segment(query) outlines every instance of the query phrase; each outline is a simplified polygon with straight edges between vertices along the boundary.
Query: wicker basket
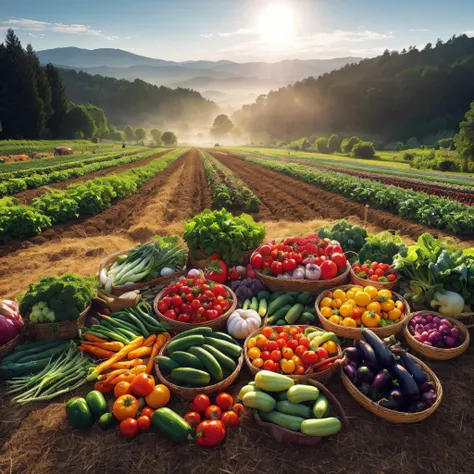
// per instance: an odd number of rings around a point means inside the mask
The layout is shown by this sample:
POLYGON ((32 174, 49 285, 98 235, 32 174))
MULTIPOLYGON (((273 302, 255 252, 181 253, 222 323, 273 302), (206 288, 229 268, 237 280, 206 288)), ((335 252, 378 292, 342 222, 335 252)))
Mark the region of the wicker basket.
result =
POLYGON ((28 320, 28 329, 36 340, 61 339, 65 340, 75 338, 78 334, 79 328, 83 326, 88 313, 92 305, 90 304, 79 316, 76 320, 59 322, 45 323, 37 323, 35 324, 28 320))
POLYGON ((357 285, 363 287, 369 286, 373 286, 380 290, 381 289, 386 289, 391 290, 397 287, 398 283, 398 279, 392 282, 382 282, 369 280, 358 277, 351 266, 350 271, 350 280, 352 284, 357 285))
POLYGON ((233 291, 229 288, 225 287, 227 292, 226 296, 232 300, 229 310, 213 320, 200 323, 186 323, 179 321, 170 319, 164 316, 164 314, 159 311, 158 306, 159 301, 160 301, 165 290, 162 290, 155 298, 153 302, 153 308, 158 320, 167 322, 172 330, 173 330, 177 333, 180 333, 196 327, 209 327, 214 330, 218 330, 225 327, 227 319, 228 319, 237 306, 237 298, 233 291))
MULTIPOLYGON (((333 363, 331 367, 321 372, 317 372, 309 375, 304 375, 312 380, 315 380, 322 384, 326 384, 330 381, 337 371, 338 363, 333 363)), ((257 374, 263 368, 258 368, 253 365, 247 353, 247 348, 248 342, 250 338, 254 337, 260 333, 261 327, 247 337, 244 343, 244 350, 245 360, 248 367, 250 371, 253 375, 257 374)), ((290 378, 297 379, 303 375, 294 375, 284 374, 290 378)), ((322 329, 315 326, 305 325, 303 326, 299 326, 305 329, 309 327, 314 327, 317 331, 322 329)), ((337 346, 338 350, 337 355, 340 356, 342 355, 342 350, 339 344, 337 346)))
MULTIPOLYGON (((155 362, 155 372, 160 382, 169 388, 172 393, 182 399, 191 400, 198 394, 205 394, 210 396, 223 391, 226 389, 237 379, 242 367, 244 358, 243 350, 238 360, 236 369, 234 371, 221 381, 215 384, 201 387, 183 387, 175 384, 166 379, 159 369, 159 365, 155 362)), ((166 355, 167 347, 170 341, 168 341, 160 350, 159 355, 166 355)))
MULTIPOLYGON (((272 423, 262 421, 257 410, 252 410, 257 424, 267 429, 273 438, 280 443, 287 443, 310 446, 316 445, 321 441, 323 437, 315 437, 306 435, 300 432, 289 430, 272 423)), ((349 424, 342 407, 333 394, 322 384, 310 378, 299 376, 298 381, 307 383, 318 388, 327 398, 333 409, 338 412, 338 416, 345 428, 349 428, 349 424)))
POLYGON ((433 405, 424 411, 417 413, 413 413, 401 412, 385 408, 380 406, 361 393, 357 388, 350 380, 344 372, 341 366, 341 379, 345 387, 351 396, 362 406, 377 416, 392 423, 404 424, 420 422, 425 419, 436 411, 440 404, 443 396, 443 390, 440 381, 432 370, 420 360, 412 355, 410 355, 426 374, 429 381, 434 384, 437 399, 433 405))
MULTIPOLYGON (((324 292, 318 296, 315 302, 315 309, 320 321, 321 326, 327 331, 330 331, 341 337, 352 339, 362 339, 362 328, 357 328, 347 327, 330 322, 327 318, 322 315, 319 309, 320 302, 324 296, 324 292)), ((405 316, 397 323, 389 326, 383 327, 369 328, 381 338, 392 336, 396 334, 402 330, 410 314, 410 307, 404 298, 400 295, 394 292, 393 295, 405 305, 405 316)), ((329 290, 332 291, 339 289, 345 290, 355 286, 356 285, 347 285, 329 290)))
POLYGON ((0 361, 14 350, 17 345, 21 342, 25 334, 25 328, 23 328, 18 335, 7 343, 1 346, 0 347, 0 361))
POLYGON ((466 327, 460 322, 454 318, 444 316, 442 314, 430 311, 420 311, 411 314, 404 329, 404 336, 408 345, 414 350, 427 358, 437 360, 448 360, 459 356, 466 351, 470 343, 470 334, 466 327), (408 325, 411 319, 418 315, 434 315, 448 320, 460 330, 460 332, 464 338, 464 342, 459 346, 455 348, 439 348, 427 345, 416 340, 409 332, 408 325))
MULTIPOLYGON (((150 286, 167 285, 176 278, 184 275, 185 271, 184 269, 181 271, 176 272, 172 275, 167 277, 161 277, 151 280, 143 282, 136 283, 128 285, 122 285, 116 286, 112 285, 112 294, 116 295, 120 295, 127 292, 146 287, 150 286)), ((99 275, 103 268, 108 268, 116 261, 119 256, 127 254, 134 249, 127 249, 115 253, 110 255, 103 260, 100 264, 99 271, 99 275)))

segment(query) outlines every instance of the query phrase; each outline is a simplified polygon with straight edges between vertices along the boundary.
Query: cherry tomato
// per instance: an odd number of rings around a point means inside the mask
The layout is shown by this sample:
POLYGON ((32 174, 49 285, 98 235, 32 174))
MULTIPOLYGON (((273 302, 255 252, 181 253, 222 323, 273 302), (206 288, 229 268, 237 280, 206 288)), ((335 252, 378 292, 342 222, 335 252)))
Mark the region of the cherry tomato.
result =
POLYGON ((186 303, 182 303, 179 308, 179 309, 181 313, 190 313, 192 312, 192 308, 190 304, 186 303))
POLYGON ((193 299, 191 303, 191 307, 193 311, 197 311, 201 306, 201 302, 197 299, 193 299))
POLYGON ((179 315, 177 319, 178 321, 186 323, 190 323, 191 321, 191 315, 188 313, 183 313, 179 315))
POLYGON ((153 376, 145 373, 140 373, 132 380, 131 385, 131 390, 133 394, 139 397, 146 396, 150 394, 154 390, 155 386, 155 380, 153 376))
POLYGON ((286 343, 287 340, 288 342, 289 337, 287 332, 285 332, 285 331, 286 326, 283 331, 280 335, 279 338, 284 339, 286 343))
POLYGON ((196 411, 201 412, 199 413, 204 413, 205 411, 211 404, 210 398, 207 395, 203 394, 199 394, 194 398, 192 403, 194 404, 196 411))
POLYGON ((125 419, 120 423, 119 428, 120 433, 125 437, 134 437, 138 432, 138 423, 136 419, 130 417, 125 419))
POLYGON ((385 275, 384 269, 383 271, 381 268, 377 268, 375 271, 375 275, 378 275, 376 276, 381 277, 385 275))
POLYGON ((175 311, 170 309, 164 313, 164 316, 170 319, 175 320, 177 319, 177 315, 175 311))
POLYGON ((286 347, 288 347, 294 350, 295 350, 298 345, 299 345, 298 340, 294 339, 291 339, 287 341, 286 347))
POLYGON ((319 357, 317 353, 313 351, 306 351, 302 354, 301 358, 305 366, 309 366, 315 364, 319 361, 319 357))
POLYGON ((233 411, 227 411, 222 414, 221 419, 221 420, 226 426, 231 427, 237 426, 239 423, 239 418, 238 414, 233 411))
POLYGON ((304 337, 303 337, 299 339, 299 345, 306 346, 304 347, 309 347, 310 343, 310 340, 308 338, 304 337))
POLYGON ((234 402, 233 398, 229 393, 223 392, 217 395, 216 399, 216 403, 221 409, 225 411, 230 409, 233 406, 234 402))
POLYGON ((216 420, 220 419, 222 412, 221 408, 217 405, 210 405, 206 408, 205 412, 205 416, 207 419, 216 420))
POLYGON ((267 360, 265 360, 263 367, 264 371, 265 370, 273 371, 274 370, 274 366, 275 362, 273 360, 269 359, 267 360))
POLYGON ((254 253, 251 258, 250 261, 251 266, 256 269, 261 269, 263 266, 264 261, 261 253, 254 253))
POLYGON ((287 347, 284 347, 281 352, 282 352, 283 359, 284 358, 290 360, 294 354, 294 352, 291 348, 287 347))
POLYGON ((219 304, 215 304, 213 307, 213 309, 217 312, 218 316, 222 315, 223 313, 223 309, 221 305, 219 304))
POLYGON ((144 416, 148 416, 151 420, 151 418, 155 410, 152 408, 148 406, 146 406, 141 410, 141 414, 144 416))
POLYGON ((117 383, 114 388, 114 396, 117 398, 123 395, 130 394, 131 394, 131 385, 130 383, 125 381, 120 381, 122 382, 117 383))
POLYGON ((391 282, 395 281, 397 278, 397 276, 393 273, 389 274, 387 276, 388 281, 391 282))
POLYGON ((325 250, 325 254, 327 257, 331 257, 333 253, 334 254, 339 253, 343 253, 342 246, 341 248, 340 244, 331 244, 327 246, 325 250))
POLYGON ((290 258, 283 261, 282 266, 283 267, 283 271, 287 272, 291 272, 296 269, 296 262, 294 259, 290 258))
POLYGON ((269 326, 264 326, 260 332, 262 334, 268 339, 273 333, 273 328, 272 328, 269 326))
POLYGON ((185 421, 194 429, 201 423, 201 417, 199 413, 194 411, 190 412, 185 415, 184 416, 185 421))
POLYGON ((301 357, 304 352, 307 351, 307 347, 302 345, 298 345, 294 351, 296 355, 301 357))
POLYGON ((244 410, 244 408, 243 404, 239 403, 237 404, 235 404, 232 409, 238 416, 242 416, 240 415, 243 414, 244 410))
POLYGON ((215 296, 222 296, 226 294, 226 290, 224 286, 221 284, 214 284, 212 288, 212 291, 215 296))
POLYGON ((174 307, 180 307, 183 301, 181 296, 177 295, 175 295, 171 298, 171 302, 174 307))
POLYGON ((278 349, 279 346, 278 345, 276 341, 277 340, 271 340, 267 343, 266 350, 267 350, 271 352, 274 350, 278 349))
POLYGON ((216 319, 219 315, 217 311, 215 310, 206 310, 206 316, 210 322, 210 320, 212 320, 216 319))
POLYGON ((169 310, 169 304, 166 304, 163 300, 159 302, 158 306, 158 310, 162 313, 164 314, 165 313, 169 310))
POLYGON ((263 245, 262 245, 259 250, 260 254, 265 255, 269 255, 271 252, 271 246, 267 244, 263 245))
POLYGON ((269 360, 271 356, 271 353, 268 351, 262 351, 260 355, 261 358, 265 361, 269 360))
POLYGON ((280 338, 276 340, 277 343, 280 348, 282 348, 286 346, 286 340, 282 338, 280 338))
POLYGON ((282 262, 274 261, 271 265, 271 270, 273 274, 282 274, 283 272, 282 262))
POLYGON ((279 350, 273 350, 270 355, 270 357, 273 362, 277 362, 277 363, 281 360, 282 356, 281 351, 279 350))
POLYGON ((145 415, 141 415, 137 420, 137 424, 139 429, 145 431, 149 429, 151 424, 151 418, 145 415))
POLYGON ((325 348, 321 347, 320 346, 317 350, 317 354, 319 358, 320 361, 327 359, 329 354, 328 355, 328 351, 325 348))

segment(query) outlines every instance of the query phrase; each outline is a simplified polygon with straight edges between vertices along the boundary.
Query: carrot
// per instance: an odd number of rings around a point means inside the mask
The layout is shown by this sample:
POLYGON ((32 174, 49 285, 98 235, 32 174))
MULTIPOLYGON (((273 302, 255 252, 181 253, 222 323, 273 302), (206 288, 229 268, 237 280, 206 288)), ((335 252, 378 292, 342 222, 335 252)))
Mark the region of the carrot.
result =
POLYGON ((136 376, 136 374, 129 372, 126 373, 118 376, 114 378, 109 382, 108 379, 103 383, 106 385, 114 386, 118 383, 124 381, 131 383, 136 376))
POLYGON ((110 377, 115 377, 124 373, 128 372, 128 369, 124 368, 125 369, 119 369, 111 371, 111 372, 99 375, 98 380, 103 380, 110 377))
POLYGON ((163 334, 158 334, 156 340, 155 344, 154 344, 147 364, 146 371, 147 374, 151 374, 153 369, 154 361, 155 357, 158 355, 159 351, 167 341, 167 337, 163 334))
POLYGON ((132 351, 128 354, 128 359, 133 359, 138 357, 142 357, 150 355, 152 351, 152 347, 147 347, 143 346, 139 348, 132 351))
POLYGON ((142 373, 146 371, 146 366, 145 364, 141 364, 141 365, 136 366, 131 369, 130 368, 130 372, 136 375, 140 373, 142 373))
POLYGON ((83 336, 86 340, 92 342, 102 343, 109 342, 106 340, 89 333, 84 333, 83 336))
POLYGON ((84 343, 79 346, 79 350, 83 351, 81 352, 86 352, 95 356, 102 359, 105 358, 109 358, 114 355, 114 352, 94 346, 89 345, 84 343))
POLYGON ((166 336, 166 341, 172 340, 171 339, 171 335, 167 332, 162 333, 166 336))
POLYGON ((126 357, 128 353, 139 347, 143 344, 144 340, 144 336, 139 336, 133 341, 122 348, 122 349, 107 360, 98 365, 91 371, 86 380, 91 381, 97 379, 98 375, 115 363, 121 360, 126 357))
POLYGON ((146 339, 143 345, 143 346, 148 347, 152 347, 156 339, 156 335, 152 334, 146 339))
POLYGON ((105 343, 93 342, 87 343, 88 345, 92 345, 100 348, 114 352, 117 352, 121 350, 124 346, 125 345, 121 342, 116 341, 113 341, 109 342, 103 342, 105 343))
POLYGON ((143 359, 137 358, 136 359, 118 362, 112 365, 111 368, 114 369, 129 369, 139 365, 143 364, 143 359))

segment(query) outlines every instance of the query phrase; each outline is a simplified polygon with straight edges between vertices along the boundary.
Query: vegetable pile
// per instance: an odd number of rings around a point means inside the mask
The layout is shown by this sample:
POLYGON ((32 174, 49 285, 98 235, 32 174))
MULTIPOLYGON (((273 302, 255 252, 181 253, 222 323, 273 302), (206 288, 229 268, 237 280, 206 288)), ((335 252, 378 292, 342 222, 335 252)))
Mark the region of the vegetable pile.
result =
POLYGON ((362 226, 354 226, 342 219, 331 227, 327 226, 321 228, 318 232, 319 239, 325 239, 334 240, 340 243, 343 249, 347 251, 359 252, 362 247, 364 246, 367 235, 367 231, 362 226))
POLYGON ((317 437, 334 435, 341 430, 342 425, 339 419, 331 413, 333 410, 324 394, 315 386, 303 383, 296 383, 289 377, 264 370, 256 374, 254 382, 242 388, 239 393, 239 397, 242 401, 244 406, 258 411, 258 415, 263 421, 275 424, 289 430, 302 433, 309 436, 317 437))
POLYGON ((23 319, 20 314, 18 304, 14 301, 5 299, 0 301, 0 346, 5 345, 18 336, 24 327, 23 319))
MULTIPOLYGON (((268 316, 267 324, 274 325, 300 324, 301 325, 310 324, 316 321, 316 313, 314 303, 315 299, 313 295, 306 291, 302 292, 284 292, 281 291, 272 293, 269 297, 265 296, 268 301, 268 316)), ((260 309, 261 300, 258 305, 260 309)), ((254 300, 252 300, 252 305, 254 304, 254 300)))
POLYGON ((396 281, 397 277, 395 271, 391 268, 389 264, 385 263, 381 263, 368 261, 361 265, 357 261, 352 268, 357 277, 362 279, 366 279, 372 281, 377 281, 383 283, 392 282, 396 281))
POLYGON ((274 327, 266 326, 261 329, 258 335, 249 339, 246 348, 246 353, 254 367, 278 373, 301 375, 306 373, 321 372, 330 368, 333 363, 329 358, 337 355, 339 341, 333 332, 319 331, 315 328, 309 327, 304 330, 299 326, 280 326, 274 327))
POLYGON ((261 246, 251 257, 251 264, 254 269, 261 271, 265 274, 283 279, 310 280, 327 280, 332 279, 345 270, 347 265, 347 259, 339 242, 326 239, 321 240, 317 235, 311 235, 303 238, 290 237, 261 246))
POLYGON ((408 327, 410 334, 412 334, 416 340, 429 346, 433 346, 441 349, 448 348, 454 348, 460 346, 463 342, 463 338, 459 328, 452 324, 448 319, 440 318, 436 315, 415 315, 410 321, 408 327))
POLYGON ((372 328, 389 326, 397 323, 405 317, 405 304, 400 300, 396 300, 392 292, 386 289, 379 290, 371 285, 364 288, 354 286, 346 290, 338 289, 324 292, 324 296, 320 302, 319 309, 320 313, 332 323, 352 328, 361 327, 367 327, 372 328))
POLYGON ((384 408, 405 412, 417 413, 422 411, 433 405, 438 395, 434 389, 434 385, 428 381, 427 376, 419 366, 415 363, 414 359, 398 346, 394 340, 389 338, 383 341, 374 333, 367 329, 363 329, 362 333, 364 340, 358 340, 355 347, 345 349, 345 358, 344 372, 363 394, 384 408))
POLYGON ((394 256, 398 254, 406 255, 407 248, 400 237, 398 233, 394 234, 388 231, 386 231, 373 235, 368 235, 366 238, 366 242, 358 253, 359 261, 362 262, 378 262, 392 265, 394 256))
POLYGON ((264 290, 264 284, 260 280, 253 278, 246 278, 242 280, 231 281, 228 285, 234 292, 237 297, 237 305, 243 308, 245 301, 251 301, 253 298, 258 296, 258 294, 264 290))

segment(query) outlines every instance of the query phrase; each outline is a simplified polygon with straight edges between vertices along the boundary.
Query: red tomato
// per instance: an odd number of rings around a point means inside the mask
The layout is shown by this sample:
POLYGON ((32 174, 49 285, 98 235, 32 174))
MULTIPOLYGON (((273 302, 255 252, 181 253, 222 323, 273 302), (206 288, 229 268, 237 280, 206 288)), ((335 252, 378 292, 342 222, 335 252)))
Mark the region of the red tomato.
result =
POLYGON ((233 411, 227 411, 222 414, 221 419, 221 420, 226 426, 231 427, 237 426, 239 423, 239 418, 237 414, 233 411))
POLYGON ((291 258, 283 261, 282 266, 283 267, 283 271, 288 272, 295 270, 297 265, 295 260, 291 258))
POLYGON ((276 260, 278 257, 279 253, 278 249, 275 249, 271 251, 270 255, 272 259, 276 260))
POLYGON ((175 320, 177 319, 177 316, 175 311, 170 309, 164 313, 164 316, 170 319, 175 320))
POLYGON ((307 351, 307 347, 302 345, 298 345, 294 351, 297 356, 301 357, 304 352, 307 351))
POLYGON ((217 311, 215 310, 206 310, 206 316, 210 322, 210 320, 212 320, 216 319, 219 315, 217 311))
POLYGON ((244 408, 243 404, 239 403, 233 406, 232 410, 239 416, 244 413, 244 408))
POLYGON ((201 417, 199 413, 194 411, 190 412, 185 415, 184 416, 185 421, 194 429, 201 423, 201 417))
POLYGON ((282 338, 280 338, 276 340, 277 343, 280 348, 282 348, 286 346, 286 340, 282 338))
POLYGON ((284 339, 286 341, 288 341, 289 337, 287 332, 283 331, 279 336, 279 338, 284 339))
POLYGON ((325 280, 331 279, 336 277, 338 269, 337 265, 333 262, 329 260, 327 260, 322 263, 320 267, 321 273, 321 277, 324 281, 325 280))
POLYGON ((281 262, 275 261, 271 264, 271 270, 273 274, 282 274, 283 272, 283 267, 281 262))
POLYGON ((182 313, 178 316, 177 320, 181 322, 188 323, 192 322, 191 321, 191 315, 188 313, 182 313))
POLYGON ((296 349, 299 344, 297 339, 291 339, 287 341, 286 346, 294 350, 295 349, 296 349))
POLYGON ((119 430, 121 434, 125 437, 134 437, 138 432, 138 423, 136 419, 130 417, 121 421, 119 426, 119 430))
POLYGON ((152 408, 148 406, 146 406, 141 410, 141 414, 150 418, 150 420, 155 410, 152 408))
POLYGON ((183 302, 182 297, 178 295, 174 295, 171 299, 171 302, 174 307, 179 307, 182 303, 183 302))
POLYGON ((179 309, 181 313, 190 313, 192 312, 192 308, 190 304, 186 303, 182 303, 179 308, 179 309))
POLYGON ((375 271, 375 275, 378 275, 376 276, 381 277, 385 275, 384 269, 383 271, 381 268, 377 268, 375 271))
POLYGON ((268 339, 273 333, 273 328, 272 328, 269 326, 264 326, 260 332, 262 334, 268 339))
POLYGON ((370 280, 373 281, 378 281, 379 277, 378 275, 374 274, 370 276, 370 280))
POLYGON ((398 277, 394 274, 392 273, 387 276, 388 281, 391 282, 395 281, 397 278, 398 277))
POLYGON ((301 358, 303 362, 304 365, 307 366, 318 363, 319 357, 317 353, 313 351, 306 351, 302 354, 301 358))
POLYGON ((309 347, 310 343, 310 340, 308 338, 304 337, 303 337, 299 339, 299 345, 306 346, 304 347, 309 347))
POLYGON ((216 403, 221 409, 225 411, 231 409, 234 403, 233 397, 228 393, 224 392, 217 394, 216 401, 216 403))
POLYGON ((194 294, 192 293, 188 293, 190 294, 186 294, 186 299, 187 303, 191 303, 194 299, 194 294))
POLYGON ((328 352, 325 348, 321 347, 320 346, 317 350, 317 354, 319 358, 320 362, 321 361, 328 358, 328 352))
MULTIPOLYGON (((158 309, 161 313, 165 314, 167 310, 168 311, 170 304, 165 302, 166 301, 161 300, 158 304, 158 309)), ((168 298, 168 300, 170 300, 169 296, 164 298, 168 298)))
POLYGON ((333 255, 332 253, 331 259, 337 266, 339 270, 346 268, 347 264, 347 260, 346 256, 342 253, 334 253, 333 255))
POLYGON ((279 347, 276 341, 277 340, 272 340, 268 342, 265 348, 267 350, 270 352, 274 351, 275 350, 279 347))
POLYGON ((372 262, 370 266, 372 268, 370 269, 376 270, 378 267, 378 262, 374 261, 375 262, 372 262))
POLYGON ((281 351, 279 350, 273 350, 270 355, 270 357, 272 361, 277 363, 281 360, 282 356, 281 351))
POLYGON ((331 257, 333 255, 331 254, 339 253, 343 253, 342 247, 338 244, 331 244, 327 246, 325 250, 325 254, 327 257, 331 257))
POLYGON ((199 424, 196 430, 196 441, 200 446, 209 447, 215 446, 219 444, 224 440, 226 433, 226 428, 224 424, 219 420, 205 420, 199 424))
POLYGON ((146 396, 150 394, 154 390, 155 386, 155 380, 153 376, 145 373, 140 373, 134 377, 131 383, 131 389, 132 393, 138 397, 146 396))
POLYGON ((270 359, 270 355, 271 355, 269 351, 262 351, 260 357, 265 361, 270 359))
POLYGON ((219 304, 214 304, 213 309, 218 313, 218 317, 219 316, 223 314, 223 309, 221 305, 219 304))
POLYGON ((270 254, 272 249, 271 249, 270 245, 266 244, 260 247, 259 251, 261 255, 268 255, 270 254))
POLYGON ((222 412, 221 408, 217 405, 210 405, 206 408, 205 412, 205 416, 207 419, 216 420, 220 419, 222 412))
POLYGON ((212 291, 215 296, 222 296, 226 294, 226 290, 224 286, 220 284, 216 284, 212 287, 212 291))
POLYGON ((369 267, 365 264, 363 264, 360 268, 362 272, 366 272, 366 274, 369 270, 369 267))
POLYGON ((279 326, 275 327, 275 330, 277 334, 279 334, 283 331, 283 327, 282 326, 279 326))
POLYGON ((295 337, 298 333, 298 328, 294 327, 290 329, 290 334, 294 339, 295 337))
POLYGON ((274 360, 268 359, 264 361, 263 369, 266 370, 273 371, 274 369, 274 364, 276 363, 272 361, 274 360))
POLYGON ((139 429, 145 431, 149 429, 151 424, 151 418, 145 415, 141 415, 137 420, 137 424, 139 429))
POLYGON ((261 269, 263 266, 264 261, 261 253, 257 253, 253 254, 250 260, 250 263, 253 268, 257 269, 261 269))
POLYGON ((193 403, 196 410, 197 411, 201 413, 204 413, 205 411, 211 404, 210 398, 207 395, 203 394, 199 394, 194 398, 192 403, 193 403))
POLYGON ((314 263, 319 266, 321 266, 323 262, 327 260, 327 257, 323 255, 324 256, 320 256, 316 258, 314 263))
POLYGON ((197 299, 193 299, 191 303, 191 307, 193 311, 197 311, 201 306, 201 302, 197 299))

